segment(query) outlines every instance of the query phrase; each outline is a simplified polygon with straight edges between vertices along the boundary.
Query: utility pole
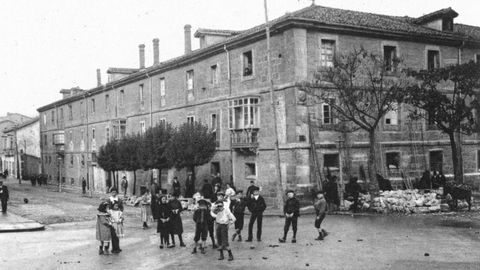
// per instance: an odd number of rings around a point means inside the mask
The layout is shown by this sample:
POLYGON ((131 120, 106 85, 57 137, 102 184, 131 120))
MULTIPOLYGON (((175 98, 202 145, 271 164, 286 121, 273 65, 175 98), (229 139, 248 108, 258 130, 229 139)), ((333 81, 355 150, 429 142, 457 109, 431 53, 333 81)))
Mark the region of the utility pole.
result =
POLYGON ((278 208, 282 207, 284 199, 283 198, 283 188, 281 172, 280 161, 278 134, 277 120, 276 103, 274 96, 274 86, 271 71, 271 57, 270 36, 270 32, 268 16, 267 0, 264 0, 265 20, 265 25, 267 48, 267 76, 270 86, 270 95, 271 107, 273 116, 274 128, 274 134, 275 160, 276 164, 275 169, 276 173, 277 181, 275 181, 276 185, 276 196, 277 200, 278 208))

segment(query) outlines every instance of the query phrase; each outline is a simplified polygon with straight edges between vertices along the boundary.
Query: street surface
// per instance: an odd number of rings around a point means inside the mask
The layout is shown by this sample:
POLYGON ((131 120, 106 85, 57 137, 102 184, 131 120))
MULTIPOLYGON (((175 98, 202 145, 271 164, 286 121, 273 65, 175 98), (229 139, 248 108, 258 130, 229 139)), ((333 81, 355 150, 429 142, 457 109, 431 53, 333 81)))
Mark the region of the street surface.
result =
MULTIPOLYGON (((218 261, 218 251, 212 250, 210 240, 207 254, 191 254, 194 230, 190 211, 183 214, 186 248, 177 247, 173 249, 159 249, 156 228, 141 229, 140 208, 126 207, 125 237, 120 240, 122 251, 119 255, 98 255, 98 243, 95 239, 95 217, 99 198, 86 198, 78 194, 53 192, 51 188, 32 187, 26 184, 21 185, 6 182, 11 191, 12 202, 8 211, 47 224, 44 231, 13 233, 0 233, 0 269, 272 269, 480 269, 480 216, 478 212, 429 215, 369 215, 365 216, 331 215, 325 219, 324 228, 331 233, 323 242, 313 240, 317 235, 313 227, 313 215, 300 216, 297 244, 290 243, 291 233, 287 236, 287 243, 277 243, 283 231, 283 219, 275 216, 265 217, 263 241, 250 243, 240 242, 231 243, 235 261, 218 261), (30 199, 28 204, 23 203, 24 196, 30 199)), ((242 237, 247 238, 245 228, 242 237)), ((250 216, 246 216, 246 224, 250 216)))

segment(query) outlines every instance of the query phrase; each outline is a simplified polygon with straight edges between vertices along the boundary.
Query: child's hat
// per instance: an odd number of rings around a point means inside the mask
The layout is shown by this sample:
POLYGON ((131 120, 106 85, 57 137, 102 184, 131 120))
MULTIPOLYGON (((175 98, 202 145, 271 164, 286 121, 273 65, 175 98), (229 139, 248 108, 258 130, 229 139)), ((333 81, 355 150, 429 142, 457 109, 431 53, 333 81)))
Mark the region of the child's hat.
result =
POLYGON ((198 202, 198 205, 201 205, 208 206, 208 202, 206 200, 202 199, 201 198, 198 202))
POLYGON ((215 194, 218 196, 225 196, 225 193, 223 191, 219 191, 215 194))
POLYGON ((288 190, 286 190, 286 194, 290 193, 294 193, 294 191, 290 189, 288 190))

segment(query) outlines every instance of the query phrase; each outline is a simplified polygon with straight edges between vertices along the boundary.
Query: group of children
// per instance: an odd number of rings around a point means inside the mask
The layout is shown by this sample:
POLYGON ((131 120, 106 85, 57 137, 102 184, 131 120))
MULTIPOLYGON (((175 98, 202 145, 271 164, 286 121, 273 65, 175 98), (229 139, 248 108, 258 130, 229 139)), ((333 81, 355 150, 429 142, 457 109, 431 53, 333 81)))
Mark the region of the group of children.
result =
MULTIPOLYGON (((233 224, 235 230, 232 236, 232 241, 242 241, 242 232, 244 225, 245 208, 248 208, 251 213, 248 229, 248 235, 247 242, 251 242, 253 237, 253 225, 257 221, 257 241, 261 241, 263 213, 266 207, 265 201, 259 193, 259 187, 253 187, 247 191, 247 196, 243 197, 243 193, 240 189, 235 193, 228 192, 228 196, 222 191, 216 192, 216 197, 209 199, 201 199, 197 201, 198 206, 193 215, 193 220, 195 224, 194 247, 191 254, 196 254, 198 250, 205 255, 206 239, 210 236, 213 248, 218 248, 220 255, 219 260, 225 259, 224 252, 228 252, 228 261, 234 260, 233 254, 229 246, 229 226, 233 224), (218 246, 215 242, 214 233, 214 227, 217 240, 218 246)), ((176 247, 174 235, 178 236, 181 248, 185 246, 182 236, 183 228, 181 213, 183 209, 182 205, 175 194, 169 198, 165 195, 159 195, 151 198, 153 218, 157 221, 157 231, 160 237, 160 249, 176 247)), ((100 254, 109 249, 109 241, 112 241, 112 253, 117 253, 121 251, 119 247, 118 234, 123 234, 123 226, 114 228, 115 219, 120 211, 120 220, 122 220, 123 206, 120 199, 117 199, 115 190, 109 201, 100 204, 97 225, 97 240, 101 241, 100 254)), ((288 190, 284 208, 285 223, 283 237, 279 238, 279 242, 284 243, 291 226, 293 232, 292 243, 296 243, 297 226, 300 213, 300 204, 293 190, 288 190)), ((319 234, 316 240, 323 240, 327 233, 321 226, 322 222, 326 215, 327 205, 323 192, 317 192, 315 205, 316 215, 314 224, 319 234)), ((146 213, 142 209, 142 220, 146 213)), ((144 221, 144 229, 146 224, 144 221)))
POLYGON ((120 249, 119 237, 124 237, 123 222, 123 205, 122 200, 118 198, 116 189, 111 189, 111 196, 108 200, 102 201, 98 208, 97 220, 96 229, 96 239, 100 241, 99 252, 100 255, 104 254, 108 254, 110 251, 110 241, 112 244, 112 253, 119 253, 123 250, 120 249))

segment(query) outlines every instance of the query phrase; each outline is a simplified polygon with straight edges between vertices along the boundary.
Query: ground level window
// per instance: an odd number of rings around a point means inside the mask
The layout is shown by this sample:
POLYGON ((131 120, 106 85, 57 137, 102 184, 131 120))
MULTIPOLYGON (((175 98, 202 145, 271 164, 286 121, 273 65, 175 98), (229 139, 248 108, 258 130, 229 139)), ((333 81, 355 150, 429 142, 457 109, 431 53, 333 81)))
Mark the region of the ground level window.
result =
POLYGON ((398 152, 389 152, 387 153, 386 154, 386 165, 388 170, 397 169, 399 169, 400 165, 400 153, 398 152))
POLYGON ((436 171, 443 172, 443 152, 440 150, 436 150, 434 151, 430 151, 429 155, 430 161, 430 171, 436 171))
POLYGON ((211 173, 213 175, 217 175, 215 174, 220 173, 220 163, 218 162, 211 162, 211 167, 210 165, 211 169, 210 167, 211 173))
POLYGON ((256 164, 254 163, 245 163, 245 177, 248 178, 256 178, 256 164))
POLYGON ((477 171, 479 171, 480 173, 480 150, 477 150, 477 171))
POLYGON ((324 170, 337 171, 338 171, 340 167, 339 162, 339 156, 336 152, 335 154, 325 154, 323 155, 324 159, 324 165, 323 163, 324 170))

